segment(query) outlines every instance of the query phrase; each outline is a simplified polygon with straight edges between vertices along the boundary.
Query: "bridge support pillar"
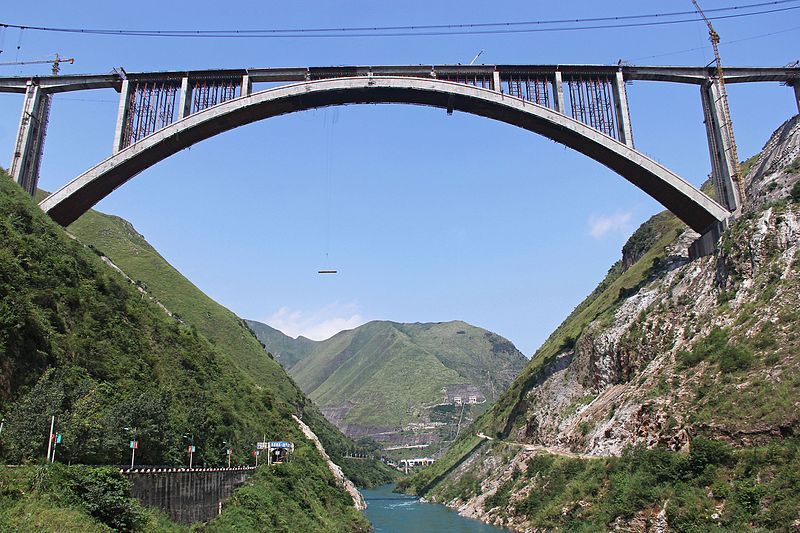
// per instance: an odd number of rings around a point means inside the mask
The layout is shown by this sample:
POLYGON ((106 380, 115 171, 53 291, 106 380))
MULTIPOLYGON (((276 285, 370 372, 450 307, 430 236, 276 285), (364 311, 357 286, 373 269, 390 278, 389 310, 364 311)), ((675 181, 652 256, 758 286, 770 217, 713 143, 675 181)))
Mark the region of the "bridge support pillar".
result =
POLYGON ((500 73, 497 69, 493 71, 492 86, 492 87, 494 91, 502 93, 502 83, 500 75, 500 73))
POLYGON ((563 114, 566 114, 565 103, 563 89, 563 82, 562 75, 560 71, 556 70, 554 75, 553 82, 553 98, 556 111, 563 114))
POLYGON ((130 103, 130 81, 126 79, 122 81, 118 111, 117 123, 116 122, 112 155, 117 153, 125 147, 125 143, 123 138, 125 131, 125 126, 128 119, 130 103))
POLYGON ((191 88, 188 76, 182 77, 181 83, 178 113, 178 120, 184 118, 190 114, 191 98, 191 88))
POLYGON ((242 78, 241 92, 241 96, 249 96, 252 92, 252 82, 248 74, 244 74, 242 78))
POLYGON ((27 83, 22 113, 11 163, 10 168, 10 175, 18 184, 32 196, 34 196, 38 184, 40 164, 49 115, 51 100, 51 96, 43 92, 37 82, 30 79, 27 83))
POLYGON ((618 121, 619 137, 620 141, 632 148, 634 147, 627 95, 623 74, 621 70, 616 72, 613 88, 613 93, 618 121))
POLYGON ((721 93, 718 80, 710 80, 701 86, 701 93, 712 171, 712 181, 714 185, 718 202, 732 212, 738 211, 741 206, 741 201, 735 180, 738 163, 733 156, 731 130, 727 126, 731 121, 721 99, 721 93))
POLYGON ((795 80, 793 86, 795 97, 796 102, 798 110, 798 113, 800 113, 800 78, 799 80, 795 80))

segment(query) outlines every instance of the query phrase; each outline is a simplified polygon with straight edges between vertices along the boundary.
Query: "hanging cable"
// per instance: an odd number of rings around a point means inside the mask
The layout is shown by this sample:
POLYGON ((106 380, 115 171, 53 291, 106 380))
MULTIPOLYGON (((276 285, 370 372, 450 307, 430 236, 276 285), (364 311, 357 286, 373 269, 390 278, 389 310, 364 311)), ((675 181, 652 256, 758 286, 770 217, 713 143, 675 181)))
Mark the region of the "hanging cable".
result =
MULTIPOLYGON (((191 30, 151 30, 105 29, 29 26, 1 23, 3 26, 37 31, 99 35, 110 35, 134 37, 234 38, 320 38, 425 36, 475 34, 495 34, 576 31, 655 26, 696 22, 695 11, 675 11, 669 12, 585 18, 475 23, 392 26, 379 26, 306 28, 191 30), (572 25, 576 26, 544 27, 551 25, 572 25), (674 17, 686 17, 673 20, 660 20, 674 17), (639 21, 621 23, 623 21, 639 21)), ((770 2, 762 2, 718 8, 709 11, 709 19, 715 20, 748 17, 797 10, 800 6, 774 8, 786 4, 796 4, 799 0, 775 0, 770 2), (728 13, 737 11, 755 10, 747 13, 728 13), (772 9, 759 9, 768 7, 772 9)))
POLYGON ((17 43, 15 57, 15 61, 19 61, 19 50, 20 52, 22 42, 23 34, 25 27, 20 27, 19 30, 18 40, 17 43))
POLYGON ((0 55, 4 51, 4 47, 5 39, 7 31, 7 27, 3 26, 1 27, 0 28, 0 55))
POLYGON ((325 161, 324 165, 325 181, 325 200, 326 205, 325 210, 325 265, 324 269, 318 270, 318 274, 337 274, 338 270, 332 268, 330 261, 332 202, 333 183, 331 165, 332 153, 332 146, 334 138, 334 127, 338 120, 338 108, 330 109, 326 107, 323 117, 323 134, 325 138, 325 161))

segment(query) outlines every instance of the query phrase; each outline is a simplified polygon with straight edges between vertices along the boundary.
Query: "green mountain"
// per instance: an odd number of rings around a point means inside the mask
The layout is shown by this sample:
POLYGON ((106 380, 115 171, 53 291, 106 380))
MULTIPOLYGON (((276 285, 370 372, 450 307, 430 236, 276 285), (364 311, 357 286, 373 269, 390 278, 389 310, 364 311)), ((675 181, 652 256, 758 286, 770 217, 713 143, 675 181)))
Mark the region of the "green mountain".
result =
POLYGON ((744 163, 748 206, 724 234, 716 254, 690 261, 685 250, 696 236, 668 213, 660 213, 644 224, 625 245, 622 260, 611 268, 606 278, 548 339, 509 389, 434 466, 401 483, 404 489, 457 508, 462 514, 518 530, 789 531, 797 525, 800 496, 800 316, 797 305, 800 293, 800 116, 796 116, 775 131, 762 152, 744 163))
POLYGON ((185 434, 192 434, 196 448, 195 465, 223 465, 225 444, 233 445, 235 463, 247 463, 253 444, 266 433, 269 438, 293 441, 298 446, 291 468, 255 475, 247 486, 248 498, 235 498, 218 520, 240 530, 284 528, 286 511, 296 516, 297 531, 364 531, 369 525, 336 481, 314 444, 307 440, 291 416, 310 404, 281 368, 265 354, 250 363, 272 369, 272 376, 257 380, 243 370, 246 363, 210 340, 185 318, 178 320, 152 301, 135 284, 50 220, 4 172, 0 174, 0 401, 4 422, 0 443, 0 460, 24 467, 0 470, 0 522, 2 530, 63 530, 62 515, 74 530, 136 529, 146 531, 174 527, 126 497, 126 480, 114 469, 79 466, 124 464, 129 458, 128 440, 135 435, 141 443, 136 459, 147 464, 185 464, 185 434), (56 459, 73 465, 39 466, 47 447, 47 433, 51 416, 56 416, 56 430, 63 436, 56 459), (283 502, 280 509, 260 505, 263 500, 283 502))
POLYGON ((247 324, 259 340, 285 369, 289 369, 312 352, 316 342, 301 336, 295 339, 268 325, 260 322, 250 320, 246 320, 247 324))
POLYGON ((142 291, 181 321, 193 326, 222 352, 230 354, 231 363, 258 386, 269 391, 297 411, 320 439, 334 462, 342 467, 346 475, 361 487, 387 482, 392 474, 381 462, 348 460, 344 456, 356 446, 324 417, 320 411, 292 381, 278 362, 268 354, 244 321, 206 295, 164 259, 129 222, 119 217, 90 210, 67 228, 70 233, 118 266, 142 291))
POLYGON ((295 340, 264 324, 247 321, 258 337, 284 364, 300 387, 321 406, 323 413, 347 434, 353 436, 368 435, 396 446, 407 444, 433 444, 452 439, 462 426, 482 412, 512 381, 528 361, 509 341, 489 331, 461 322, 403 324, 386 321, 373 321, 352 330, 343 331, 324 341, 313 341, 301 337, 295 340))

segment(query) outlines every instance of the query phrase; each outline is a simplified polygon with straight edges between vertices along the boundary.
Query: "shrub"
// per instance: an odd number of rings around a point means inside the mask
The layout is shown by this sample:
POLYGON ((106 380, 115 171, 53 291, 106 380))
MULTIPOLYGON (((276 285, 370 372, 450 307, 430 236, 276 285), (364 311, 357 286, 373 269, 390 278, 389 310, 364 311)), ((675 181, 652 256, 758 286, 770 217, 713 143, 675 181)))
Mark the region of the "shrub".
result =
POLYGON ((753 365, 755 358, 752 350, 748 345, 741 344, 734 346, 726 346, 721 353, 719 363, 721 370, 725 373, 748 369, 753 365))
POLYGON ((89 514, 103 523, 115 529, 123 531, 131 531, 137 528, 141 519, 141 510, 137 502, 129 497, 130 483, 114 468, 71 467, 67 473, 71 490, 79 499, 81 504, 89 514))
POLYGON ((690 451, 686 467, 688 473, 693 476, 699 476, 703 474, 709 466, 726 466, 732 464, 734 460, 734 456, 731 446, 723 441, 706 439, 699 437, 692 440, 690 451))
POLYGON ((702 356, 694 351, 681 350, 676 354, 676 358, 680 366, 688 368, 693 367, 703 360, 702 356))
POLYGON ((790 192, 791 199, 795 202, 800 202, 800 181, 797 181, 793 186, 790 192))

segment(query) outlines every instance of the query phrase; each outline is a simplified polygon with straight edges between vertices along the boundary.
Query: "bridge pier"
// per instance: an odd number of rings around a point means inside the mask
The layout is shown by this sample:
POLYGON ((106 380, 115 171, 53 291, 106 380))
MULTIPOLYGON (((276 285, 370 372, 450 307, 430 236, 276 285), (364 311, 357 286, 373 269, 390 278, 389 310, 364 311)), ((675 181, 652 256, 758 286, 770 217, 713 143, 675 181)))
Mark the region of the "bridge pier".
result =
POLYGON ((619 131, 619 141, 634 149, 630 115, 624 78, 621 70, 616 72, 614 82, 612 86, 619 131))
POLYGON ((123 139, 123 135, 125 130, 125 126, 128 119, 130 104, 131 90, 129 80, 126 79, 122 81, 119 99, 118 115, 115 130, 112 154, 118 153, 125 145, 123 139))
POLYGON ((180 95, 178 111, 178 120, 182 119, 190 114, 191 96, 191 87, 188 76, 184 76, 181 80, 180 95))
POLYGON ((10 175, 20 186, 32 196, 34 196, 38 183, 40 166, 50 109, 51 101, 51 96, 44 92, 36 80, 27 80, 22 112, 10 168, 10 175))
POLYGON ((555 110, 560 113, 567 114, 566 109, 563 88, 563 80, 561 72, 562 71, 556 70, 554 74, 553 83, 553 89, 555 110))
POLYGON ((724 104, 721 100, 721 91, 718 79, 710 79, 700 87, 707 137, 712 169, 712 181, 714 185, 718 202, 732 212, 736 212, 741 209, 742 203, 737 184, 735 180, 739 179, 736 174, 739 162, 735 160, 734 143, 730 117, 724 104))
POLYGON ((800 113, 800 80, 796 80, 793 85, 796 103, 797 105, 799 115, 800 113))
POLYGON ((244 97, 245 96, 249 96, 252 92, 252 81, 248 74, 244 74, 242 78, 240 93, 240 96, 244 97))

